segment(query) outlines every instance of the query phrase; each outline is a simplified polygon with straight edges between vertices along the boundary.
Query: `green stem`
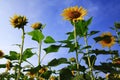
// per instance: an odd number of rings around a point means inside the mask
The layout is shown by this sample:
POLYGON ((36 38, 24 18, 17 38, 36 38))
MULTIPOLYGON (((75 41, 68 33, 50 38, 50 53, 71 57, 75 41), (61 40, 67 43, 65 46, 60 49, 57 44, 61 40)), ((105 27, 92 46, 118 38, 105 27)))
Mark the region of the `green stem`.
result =
POLYGON ((33 67, 35 66, 27 60, 25 61, 28 63, 33 67))
POLYGON ((21 69, 22 57, 23 52, 24 42, 25 34, 24 27, 22 29, 22 41, 20 51, 20 55, 19 64, 19 68, 17 78, 17 80, 21 79, 20 78, 21 73, 21 69))
MULTIPOLYGON (((88 48, 86 48, 87 57, 88 61, 88 65, 90 70, 90 74, 92 78, 92 80, 95 80, 94 76, 92 72, 93 70, 92 69, 93 67, 91 66, 93 66, 90 61, 90 56, 88 48)), ((87 36, 85 34, 84 38, 85 42, 85 46, 88 46, 87 36)))
MULTIPOLYGON (((76 58, 77 69, 78 71, 79 69, 79 64, 78 57, 78 53, 77 46, 78 48, 77 43, 77 38, 76 31, 75 22, 74 24, 74 38, 75 46, 76 58)), ((78 72, 79 75, 79 70, 78 72)))
POLYGON ((120 37, 118 33, 118 29, 116 28, 115 27, 117 38, 118 38, 118 42, 120 45, 120 37))
POLYGON ((42 43, 41 40, 38 44, 38 65, 42 64, 41 63, 40 58, 41 60, 41 47, 42 43))

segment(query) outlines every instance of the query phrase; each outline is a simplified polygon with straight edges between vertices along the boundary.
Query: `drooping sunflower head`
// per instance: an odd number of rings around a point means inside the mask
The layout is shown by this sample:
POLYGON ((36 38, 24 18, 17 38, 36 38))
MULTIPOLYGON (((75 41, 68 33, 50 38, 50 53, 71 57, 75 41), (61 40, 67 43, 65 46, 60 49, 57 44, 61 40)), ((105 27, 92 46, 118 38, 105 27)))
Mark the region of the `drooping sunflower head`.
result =
POLYGON ((101 38, 104 38, 99 42, 102 46, 103 47, 108 47, 109 48, 115 44, 115 36, 114 38, 110 32, 106 32, 108 33, 103 33, 101 36, 101 38))
POLYGON ((79 7, 77 6, 73 6, 75 7, 70 7, 63 10, 62 16, 63 16, 65 20, 75 21, 76 20, 83 20, 85 15, 87 14, 87 10, 86 10, 82 7, 77 8, 79 7))
POLYGON ((6 71, 9 71, 11 69, 12 63, 8 60, 6 64, 6 71))
POLYGON ((0 50, 0 58, 3 58, 4 54, 2 50, 0 50))
POLYGON ((11 25, 15 28, 22 28, 28 23, 26 17, 25 16, 15 15, 14 16, 10 18, 11 25))
POLYGON ((39 22, 37 22, 33 24, 30 26, 34 29, 41 29, 42 28, 42 24, 39 22))

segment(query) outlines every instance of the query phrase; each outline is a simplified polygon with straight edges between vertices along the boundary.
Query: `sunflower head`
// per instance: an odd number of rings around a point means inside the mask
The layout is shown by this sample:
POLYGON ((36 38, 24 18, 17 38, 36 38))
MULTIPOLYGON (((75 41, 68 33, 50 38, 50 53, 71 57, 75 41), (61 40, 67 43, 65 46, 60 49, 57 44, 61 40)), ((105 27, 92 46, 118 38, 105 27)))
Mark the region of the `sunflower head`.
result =
POLYGON ((78 20, 83 20, 84 18, 83 17, 87 14, 87 10, 86 10, 82 7, 77 8, 79 7, 77 6, 73 6, 75 7, 70 7, 63 10, 62 16, 63 16, 65 20, 75 21, 78 20))
POLYGON ((73 57, 72 57, 68 59, 70 60, 68 61, 72 62, 76 62, 76 59, 73 57))
POLYGON ((37 22, 33 24, 30 26, 34 29, 41 29, 42 28, 42 24, 39 22, 37 22))
POLYGON ((51 76, 50 79, 51 80, 56 80, 56 77, 55 76, 51 76))
POLYGON ((27 75, 31 77, 29 78, 35 78, 36 74, 32 72, 28 72, 27 75))
POLYGON ((120 62, 120 58, 116 58, 113 60, 113 64, 118 64, 119 66, 120 62))
POLYGON ((107 74, 106 77, 107 79, 112 80, 120 80, 120 74, 114 74, 110 73, 112 74, 107 74))
POLYGON ((103 47, 109 47, 109 48, 115 44, 115 37, 112 36, 110 32, 106 32, 108 33, 103 33, 101 36, 102 40, 99 42, 102 46, 103 47))
POLYGON ((0 51, 0 58, 3 58, 4 54, 1 49, 0 51))
POLYGON ((46 67, 44 67, 40 69, 39 72, 41 74, 42 74, 48 70, 48 68, 46 67))
POLYGON ((6 71, 10 70, 12 65, 12 63, 8 60, 6 64, 6 71))
POLYGON ((11 17, 10 21, 12 26, 15 28, 22 28, 28 23, 26 17, 25 16, 15 15, 12 17, 11 17))

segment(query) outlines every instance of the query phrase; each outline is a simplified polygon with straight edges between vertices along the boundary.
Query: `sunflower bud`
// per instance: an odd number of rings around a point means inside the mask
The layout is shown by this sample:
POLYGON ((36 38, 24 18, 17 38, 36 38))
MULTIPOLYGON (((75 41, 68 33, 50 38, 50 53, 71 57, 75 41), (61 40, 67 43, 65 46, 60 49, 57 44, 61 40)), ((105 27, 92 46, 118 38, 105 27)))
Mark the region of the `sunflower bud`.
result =
POLYGON ((1 49, 0 51, 0 58, 3 58, 4 54, 1 49))
POLYGON ((120 29, 120 23, 116 23, 114 24, 117 29, 120 29))
POLYGON ((72 57, 68 59, 70 60, 68 61, 72 62, 76 62, 76 59, 73 57, 72 57))
POLYGON ((42 24, 39 22, 37 22, 33 24, 30 26, 34 29, 41 29, 42 28, 42 24))

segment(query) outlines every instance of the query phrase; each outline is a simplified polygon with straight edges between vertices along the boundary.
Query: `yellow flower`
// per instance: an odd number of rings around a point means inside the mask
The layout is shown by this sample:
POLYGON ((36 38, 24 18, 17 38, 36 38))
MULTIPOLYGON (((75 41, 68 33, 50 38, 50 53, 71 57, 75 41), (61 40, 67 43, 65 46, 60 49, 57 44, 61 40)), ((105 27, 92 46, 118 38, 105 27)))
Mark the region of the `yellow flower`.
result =
POLYGON ((50 79, 51 80, 56 80, 56 77, 55 76, 51 76, 50 79))
POLYGON ((112 80, 120 80, 120 74, 114 74, 110 73, 112 74, 107 74, 106 77, 107 79, 112 80))
POLYGON ((31 72, 29 72, 26 74, 30 76, 30 78, 35 78, 36 74, 35 76, 35 73, 31 72))
POLYGON ((6 73, 9 69, 10 71, 11 66, 11 62, 8 60, 6 64, 6 73))
POLYGON ((74 77, 76 72, 74 70, 73 69, 71 72, 74 77))
POLYGON ((120 58, 117 58, 113 60, 113 64, 120 64, 120 58))
POLYGON ((39 72, 41 74, 42 74, 48 70, 48 68, 44 67, 40 69, 39 72))
POLYGON ((1 49, 0 51, 0 58, 3 58, 4 54, 1 49))
POLYGON ((63 16, 65 20, 72 20, 70 21, 79 20, 83 20, 84 18, 83 17, 87 14, 87 10, 86 10, 82 7, 77 8, 79 7, 77 6, 73 6, 75 7, 70 7, 63 10, 62 16, 63 16))
POLYGON ((46 80, 44 78, 40 77, 39 76, 39 80, 46 80))
POLYGON ((41 29, 42 25, 40 22, 37 22, 35 23, 30 26, 34 29, 41 29))
POLYGON ((76 62, 76 59, 73 57, 72 57, 68 60, 71 62, 76 62))
POLYGON ((15 28, 22 28, 27 24, 27 20, 25 16, 15 15, 10 19, 11 25, 15 28))
POLYGON ((108 33, 103 33, 101 36, 101 38, 104 38, 99 42, 102 46, 103 47, 109 47, 109 48, 115 44, 115 37, 112 36, 110 32, 106 32, 108 33))

